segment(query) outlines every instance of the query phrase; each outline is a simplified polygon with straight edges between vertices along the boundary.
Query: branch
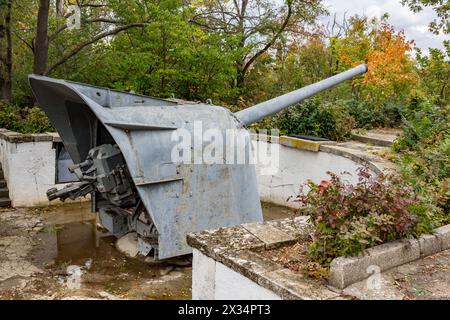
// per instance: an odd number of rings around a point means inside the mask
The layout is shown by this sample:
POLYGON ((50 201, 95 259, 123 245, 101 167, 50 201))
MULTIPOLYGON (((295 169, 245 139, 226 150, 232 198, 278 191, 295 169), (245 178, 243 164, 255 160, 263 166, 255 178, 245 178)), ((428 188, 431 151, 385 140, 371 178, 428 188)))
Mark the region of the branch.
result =
POLYGON ((82 8, 85 7, 96 8, 105 7, 108 5, 106 4, 82 4, 78 6, 82 8))
POLYGON ((111 19, 103 18, 98 18, 94 19, 87 19, 83 22, 88 23, 94 23, 99 22, 115 24, 122 23, 125 21, 121 20, 111 19))
POLYGON ((115 29, 98 35, 92 39, 85 42, 81 44, 75 48, 70 52, 64 56, 57 62, 50 67, 45 73, 45 75, 49 75, 52 72, 58 67, 66 62, 86 47, 100 40, 109 36, 115 35, 123 31, 133 28, 139 27, 143 27, 146 23, 132 23, 127 25, 122 26, 115 29))
POLYGON ((96 8, 105 7, 108 5, 105 3, 92 4, 90 3, 83 3, 84 1, 77 0, 77 5, 80 7, 89 7, 96 8))
POLYGON ((209 30, 221 30, 225 32, 226 30, 226 28, 224 27, 215 27, 204 24, 192 19, 189 19, 188 22, 192 23, 202 28, 209 30))
POLYGON ((34 52, 34 47, 32 43, 30 43, 17 34, 17 32, 13 31, 12 32, 14 36, 15 36, 21 41, 33 52, 34 52))
MULTIPOLYGON (((98 18, 96 19, 89 19, 82 21, 82 22, 86 24, 93 23, 101 22, 105 23, 118 24, 123 22, 123 21, 111 19, 102 18, 98 18)), ((51 42, 56 39, 59 34, 68 28, 66 23, 65 25, 61 25, 53 34, 49 36, 49 42, 51 42)))
POLYGON ((244 75, 245 74, 251 65, 255 62, 257 58, 266 52, 276 41, 281 35, 284 31, 288 25, 291 17, 292 15, 292 8, 290 2, 288 6, 288 11, 285 19, 281 27, 268 43, 251 58, 245 65, 242 71, 244 75))

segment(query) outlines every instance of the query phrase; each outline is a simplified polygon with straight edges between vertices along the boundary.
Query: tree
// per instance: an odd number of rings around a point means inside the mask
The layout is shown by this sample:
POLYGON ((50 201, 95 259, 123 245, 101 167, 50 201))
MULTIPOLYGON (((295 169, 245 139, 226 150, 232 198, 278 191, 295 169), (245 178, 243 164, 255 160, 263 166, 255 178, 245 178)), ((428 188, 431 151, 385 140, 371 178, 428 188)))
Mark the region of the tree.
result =
POLYGON ((12 48, 11 25, 11 16, 12 0, 0 0, 0 101, 10 102, 12 93, 12 48))
POLYGON ((400 101, 403 97, 408 96, 410 92, 419 81, 414 69, 414 63, 411 54, 414 41, 408 41, 403 31, 396 32, 393 27, 383 20, 380 25, 373 30, 373 48, 370 49, 367 56, 369 71, 365 76, 362 83, 365 87, 366 94, 374 101, 381 103, 381 101, 400 101))
MULTIPOLYGON (((29 33, 30 21, 22 21, 23 28, 18 30, 15 34, 32 52, 34 62, 33 73, 44 75, 49 75, 62 65, 88 47, 110 37, 132 28, 143 27, 147 22, 151 20, 151 16, 147 16, 138 21, 127 21, 116 17, 116 13, 120 11, 120 6, 126 6, 123 1, 112 0, 107 2, 95 0, 88 1, 84 0, 72 1, 78 5, 81 11, 81 28, 78 30, 69 30, 66 21, 73 13, 71 12, 62 12, 63 6, 60 1, 52 2, 49 0, 39 0, 37 13, 36 30, 34 35, 29 33), (55 10, 51 9, 55 4, 55 10), (53 50, 57 52, 50 52, 53 50)), ((129 6, 133 3, 141 3, 137 0, 128 0, 129 6)))
MULTIPOLYGON (((77 65, 85 70, 96 70, 89 81, 102 85, 112 86, 118 89, 134 91, 154 96, 167 97, 173 96, 190 100, 200 100, 204 101, 210 98, 217 102, 222 102, 234 94, 234 90, 229 85, 235 76, 234 61, 234 53, 227 50, 223 43, 223 38, 215 33, 211 33, 194 24, 190 23, 186 17, 191 16, 191 8, 183 5, 183 0, 164 0, 151 8, 153 20, 141 29, 131 29, 116 36, 109 42, 95 48, 95 58, 90 61, 83 60, 83 66, 77 65)), ((130 10, 122 15, 129 20, 139 19, 132 16, 139 11, 130 10)), ((85 81, 86 77, 77 79, 85 81)))
POLYGON ((421 51, 417 49, 417 55, 416 59, 419 65, 419 73, 422 85, 425 90, 427 95, 431 98, 432 101, 444 106, 450 103, 450 45, 446 45, 446 51, 429 48, 429 55, 423 55, 421 51))
POLYGON ((334 40, 333 47, 339 61, 339 72, 362 63, 368 63, 369 70, 364 76, 353 81, 353 92, 359 98, 371 103, 377 108, 381 107, 382 103, 402 101, 418 83, 418 79, 414 69, 414 62, 410 54, 413 46, 413 41, 408 41, 402 31, 398 32, 387 22, 388 16, 386 15, 380 21, 376 19, 369 19, 357 16, 350 19, 351 26, 344 38, 334 40))
POLYGON ((437 14, 438 18, 431 22, 429 26, 431 31, 432 31, 436 34, 442 32, 447 34, 450 33, 450 2, 447 0, 401 0, 402 4, 409 6, 412 11, 416 12, 420 12, 423 8, 427 7, 431 7, 437 14))
POLYGON ((36 36, 35 40, 33 44, 34 60, 33 73, 38 75, 42 75, 46 74, 47 67, 48 51, 49 42, 48 33, 48 24, 50 5, 50 0, 40 0, 38 13, 38 17, 36 31, 36 36))
POLYGON ((264 54, 256 61, 246 77, 246 85, 247 95, 252 101, 261 102, 278 96, 282 93, 289 92, 319 81, 333 75, 335 70, 332 60, 335 60, 329 48, 327 39, 319 32, 301 38, 297 41, 293 40, 288 44, 280 42, 276 44, 277 54, 275 55, 264 54))
POLYGON ((237 71, 237 76, 235 82, 236 87, 243 89, 245 76, 254 63, 263 55, 271 49, 278 40, 289 32, 296 31, 314 23, 317 16, 325 12, 321 4, 321 0, 288 0, 277 2, 265 0, 205 0, 196 2, 198 8, 190 21, 211 32, 216 32, 228 37, 228 44, 232 50, 238 52, 238 56, 235 62, 237 71))

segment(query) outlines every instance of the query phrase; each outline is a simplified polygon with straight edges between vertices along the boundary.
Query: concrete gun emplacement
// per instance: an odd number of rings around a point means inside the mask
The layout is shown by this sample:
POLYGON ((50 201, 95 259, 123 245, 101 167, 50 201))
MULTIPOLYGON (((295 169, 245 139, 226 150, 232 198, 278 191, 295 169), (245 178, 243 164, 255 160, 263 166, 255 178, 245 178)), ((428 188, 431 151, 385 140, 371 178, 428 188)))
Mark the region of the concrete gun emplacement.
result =
MULTIPOLYGON (((227 108, 206 104, 180 103, 40 76, 30 75, 29 81, 37 102, 46 113, 61 139, 74 164, 69 170, 80 180, 60 190, 50 189, 47 194, 49 199, 72 199, 91 194, 92 208, 101 224, 117 237, 133 231, 138 234, 138 250, 143 255, 153 254, 156 259, 164 259, 191 253, 186 241, 186 234, 194 232, 263 221, 254 164, 213 164, 173 161, 172 153, 177 144, 172 135, 182 129, 195 135, 195 122, 201 121, 203 131, 210 129, 220 130, 224 135, 227 130, 242 129, 264 118, 297 104, 314 95, 367 72, 367 65, 361 65, 348 71, 233 114, 227 108)), ((245 137, 241 136, 246 152, 252 153, 250 134, 245 137)))

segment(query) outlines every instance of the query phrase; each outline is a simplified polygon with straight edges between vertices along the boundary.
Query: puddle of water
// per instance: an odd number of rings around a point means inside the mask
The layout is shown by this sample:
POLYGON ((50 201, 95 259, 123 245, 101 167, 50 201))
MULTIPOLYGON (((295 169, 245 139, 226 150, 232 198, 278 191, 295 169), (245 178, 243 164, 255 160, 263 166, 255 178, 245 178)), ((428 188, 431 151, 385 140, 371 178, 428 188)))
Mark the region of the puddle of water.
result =
POLYGON ((81 268, 81 289, 96 292, 104 292, 126 298, 141 299, 191 299, 191 267, 174 266, 167 263, 152 265, 145 262, 143 258, 129 258, 115 248, 116 239, 107 235, 97 226, 94 214, 90 212, 90 205, 86 204, 72 204, 54 208, 42 214, 45 221, 45 227, 38 235, 38 244, 33 253, 33 262, 37 265, 48 270, 53 274, 59 275, 60 285, 65 286, 70 276, 67 271, 69 266, 77 266, 81 268))
POLYGON ((45 212, 41 212, 45 220, 45 225, 59 225, 72 223, 77 222, 91 221, 95 220, 95 214, 91 212, 91 207, 90 202, 81 202, 77 203, 69 203, 62 205, 51 207, 46 208, 45 212))
MULTIPOLYGON (((91 295, 97 292, 103 292, 124 298, 141 299, 191 299, 191 266, 183 267, 167 262, 156 264, 150 264, 145 262, 143 257, 137 258, 129 258, 115 248, 116 239, 105 234, 96 224, 95 214, 90 213, 90 203, 77 203, 45 209, 40 212, 44 220, 45 228, 37 235, 38 244, 33 252, 33 262, 38 266, 47 270, 59 279, 56 290, 60 292, 65 290, 70 276, 68 272, 68 266, 78 266, 81 271, 81 292, 89 291, 91 295)), ((265 220, 281 219, 294 216, 296 210, 280 206, 264 203, 262 204, 265 220)), ((55 286, 54 281, 53 284, 47 284, 42 287, 48 290, 48 286, 55 286)))
POLYGON ((81 263, 85 260, 93 257, 97 254, 98 243, 96 238, 97 234, 95 220, 84 222, 77 222, 60 225, 55 226, 56 230, 57 252, 56 262, 64 263, 67 262, 71 262, 76 264, 81 263))
POLYGON ((45 227, 38 235, 39 247, 35 250, 34 255, 35 261, 42 266, 54 265, 58 266, 68 264, 83 264, 97 254, 99 245, 98 238, 99 234, 96 225, 95 214, 90 212, 90 207, 87 202, 82 204, 69 204, 61 206, 47 208, 46 212, 42 213, 45 227))
POLYGON ((264 202, 261 202, 264 220, 266 221, 282 219, 294 217, 299 214, 296 213, 296 209, 291 208, 278 205, 264 202))
MULTIPOLYGON (((37 251, 36 260, 42 264, 47 265, 53 262, 57 265, 69 264, 84 265, 88 260, 93 259, 96 261, 109 261, 119 254, 114 247, 115 241, 115 237, 106 237, 96 225, 95 214, 90 213, 90 203, 77 203, 57 207, 43 214, 46 227, 39 235, 42 249, 37 251)), ((270 220, 281 219, 295 216, 296 212, 295 209, 290 208, 268 203, 262 203, 263 214, 265 220, 270 220)), ((138 272, 143 272, 143 269, 151 269, 148 264, 143 262, 139 263, 129 263, 127 264, 139 269, 138 272)), ((141 262, 136 259, 132 259, 141 262)))

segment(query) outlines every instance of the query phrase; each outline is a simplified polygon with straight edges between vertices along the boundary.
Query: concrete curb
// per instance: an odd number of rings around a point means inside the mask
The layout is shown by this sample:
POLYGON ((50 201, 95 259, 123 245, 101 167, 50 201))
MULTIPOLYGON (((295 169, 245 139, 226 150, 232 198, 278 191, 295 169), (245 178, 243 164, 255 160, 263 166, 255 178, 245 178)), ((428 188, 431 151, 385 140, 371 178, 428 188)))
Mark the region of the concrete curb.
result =
POLYGON ((369 249, 362 255, 355 257, 339 257, 333 260, 330 265, 329 284, 338 289, 344 289, 350 285, 368 278, 373 275, 374 270, 377 272, 382 272, 387 270, 445 250, 450 249, 450 224, 435 230, 433 235, 423 235, 417 239, 407 240, 401 240, 383 244, 369 249))
POLYGON ((315 152, 320 152, 320 146, 324 144, 335 144, 335 142, 329 141, 323 141, 319 142, 313 141, 297 138, 285 136, 275 137, 277 136, 264 135, 260 134, 258 135, 252 134, 250 139, 257 141, 261 141, 259 140, 266 141, 272 143, 278 143, 281 145, 291 148, 315 152))
POLYGON ((379 146, 386 147, 390 147, 393 143, 393 141, 385 140, 381 140, 383 139, 367 136, 362 135, 354 133, 352 135, 352 139, 360 142, 374 145, 379 146))
POLYGON ((2 128, 0 130, 0 139, 2 139, 11 143, 20 143, 35 142, 52 141, 56 142, 60 139, 58 135, 54 133, 34 134, 24 134, 12 131, 2 128))
POLYGON ((319 152, 320 148, 320 147, 322 143, 320 142, 311 141, 298 138, 289 137, 285 136, 281 136, 283 137, 280 137, 280 144, 285 146, 302 150, 310 151, 315 152, 319 152))

